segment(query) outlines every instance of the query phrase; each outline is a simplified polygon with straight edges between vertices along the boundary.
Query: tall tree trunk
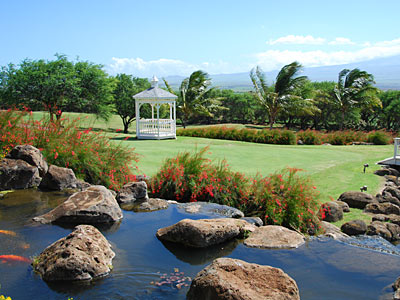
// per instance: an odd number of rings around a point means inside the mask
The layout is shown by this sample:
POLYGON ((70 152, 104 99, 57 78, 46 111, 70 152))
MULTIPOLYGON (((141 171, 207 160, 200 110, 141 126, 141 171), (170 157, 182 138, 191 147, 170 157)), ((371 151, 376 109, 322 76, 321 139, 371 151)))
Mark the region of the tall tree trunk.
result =
POLYGON ((127 122, 127 121, 123 119, 123 123, 124 129, 123 133, 126 134, 128 133, 129 122, 127 122))
POLYGON ((341 112, 341 119, 340 126, 340 130, 343 130, 345 117, 345 112, 343 109, 341 112))

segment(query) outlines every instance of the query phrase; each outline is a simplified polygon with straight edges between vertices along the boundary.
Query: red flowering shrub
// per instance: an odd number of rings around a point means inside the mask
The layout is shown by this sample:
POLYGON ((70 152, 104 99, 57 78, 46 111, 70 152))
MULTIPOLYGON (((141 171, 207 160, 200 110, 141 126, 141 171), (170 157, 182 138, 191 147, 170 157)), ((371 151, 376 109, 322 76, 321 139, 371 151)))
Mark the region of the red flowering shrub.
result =
POLYGON ((371 142, 378 145, 387 144, 391 143, 394 136, 392 133, 383 131, 376 131, 368 132, 348 130, 342 131, 336 131, 328 132, 312 130, 300 131, 296 133, 296 134, 289 130, 280 130, 276 129, 272 130, 266 129, 260 130, 244 128, 238 129, 232 127, 218 126, 206 126, 208 127, 179 129, 177 131, 177 135, 183 136, 200 137, 215 139, 233 140, 258 143, 271 144, 295 144, 297 140, 302 140, 304 144, 311 145, 319 145, 323 143, 329 143, 333 145, 346 145, 351 144, 354 142, 371 142))
POLYGON ((253 180, 240 173, 231 171, 224 160, 216 165, 204 157, 208 147, 194 153, 185 152, 166 160, 159 171, 151 180, 149 187, 151 196, 167 199, 174 199, 181 202, 198 201, 208 201, 231 206, 240 209, 248 216, 260 216, 266 224, 273 224, 291 227, 306 233, 310 228, 317 232, 319 221, 316 215, 319 208, 317 193, 309 180, 297 175, 298 169, 287 168, 281 172, 265 177, 258 176, 253 180))
POLYGON ((231 171, 225 161, 222 161, 216 165, 212 164, 210 160, 204 157, 205 152, 209 149, 206 147, 201 150, 193 153, 187 152, 180 153, 174 158, 167 159, 162 166, 157 174, 151 179, 149 188, 151 196, 167 199, 174 199, 181 202, 207 201, 236 206, 240 199, 246 196, 246 180, 244 175, 238 172, 231 171))
POLYGON ((49 164, 54 164, 63 167, 72 168, 77 176, 92 184, 101 184, 111 189, 118 189, 124 184, 136 178, 131 172, 128 164, 132 161, 137 161, 137 156, 132 150, 110 142, 108 137, 101 133, 94 132, 90 129, 84 130, 79 130, 79 118, 71 121, 67 119, 62 118, 54 122, 44 119, 36 121, 31 117, 29 112, 25 112, 14 110, 9 110, 5 111, 0 111, 0 153, 8 153, 10 149, 19 144, 30 144, 40 149, 49 164))
POLYGON ((306 232, 309 229, 319 230, 313 227, 320 223, 316 214, 319 208, 318 193, 315 186, 313 186, 309 179, 299 176, 297 173, 300 169, 290 168, 286 168, 279 172, 275 173, 265 177, 258 177, 252 180, 250 188, 251 194, 249 201, 242 203, 242 208, 245 213, 249 215, 256 215, 262 218, 266 224, 279 225, 296 229, 302 232, 306 232))
POLYGON ((309 130, 303 131, 301 131, 297 132, 297 140, 301 140, 304 144, 309 145, 320 145, 321 143, 321 133, 317 131, 308 129, 309 130))

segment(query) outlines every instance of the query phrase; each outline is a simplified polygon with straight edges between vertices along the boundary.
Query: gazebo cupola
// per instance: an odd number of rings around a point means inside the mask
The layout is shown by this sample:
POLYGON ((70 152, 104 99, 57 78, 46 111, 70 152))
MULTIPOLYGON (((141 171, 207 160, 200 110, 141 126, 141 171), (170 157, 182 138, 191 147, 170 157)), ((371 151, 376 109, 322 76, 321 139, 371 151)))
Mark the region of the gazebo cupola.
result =
POLYGON ((136 134, 138 139, 161 139, 176 138, 176 102, 177 96, 158 87, 158 81, 157 77, 153 76, 150 88, 133 96, 135 100, 136 114, 136 134), (140 113, 142 105, 151 105, 151 119, 141 118, 140 113), (160 118, 160 108, 164 105, 169 105, 169 118, 165 119, 160 118))

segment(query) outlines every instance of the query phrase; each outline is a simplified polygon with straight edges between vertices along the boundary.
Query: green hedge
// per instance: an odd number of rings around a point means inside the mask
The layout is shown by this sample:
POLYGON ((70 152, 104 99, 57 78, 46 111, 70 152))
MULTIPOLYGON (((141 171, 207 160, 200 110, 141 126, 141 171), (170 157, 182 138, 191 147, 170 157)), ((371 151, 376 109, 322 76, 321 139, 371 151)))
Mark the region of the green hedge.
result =
POLYGON ((372 143, 378 145, 386 145, 392 143, 397 133, 381 131, 374 131, 368 132, 348 130, 342 131, 333 131, 329 132, 310 130, 300 131, 296 133, 292 131, 275 129, 271 130, 265 129, 258 130, 245 128, 239 129, 231 127, 221 126, 206 126, 208 127, 189 128, 177 130, 177 135, 181 136, 200 137, 212 139, 217 139, 232 140, 248 142, 268 144, 293 145, 297 143, 300 139, 304 145, 320 145, 326 143, 334 145, 348 145, 354 143, 372 143))

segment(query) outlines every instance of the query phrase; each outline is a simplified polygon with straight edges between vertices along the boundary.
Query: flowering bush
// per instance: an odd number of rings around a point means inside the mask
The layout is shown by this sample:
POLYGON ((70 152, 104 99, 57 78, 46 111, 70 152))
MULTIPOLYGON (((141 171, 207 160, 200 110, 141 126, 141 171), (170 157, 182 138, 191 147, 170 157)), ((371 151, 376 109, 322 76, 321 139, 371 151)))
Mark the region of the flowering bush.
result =
POLYGON ((214 164, 204 156, 208 148, 204 148, 196 153, 185 152, 166 160, 159 171, 151 180, 149 184, 151 196, 169 199, 174 199, 181 202, 196 201, 208 201, 235 207, 243 211, 246 215, 257 216, 263 219, 266 224, 272 224, 295 228, 303 232, 313 229, 314 233, 318 228, 319 221, 316 215, 319 209, 318 194, 308 179, 297 175, 298 169, 287 168, 281 172, 265 177, 258 176, 252 180, 240 173, 231 171, 225 161, 214 164))
POLYGON ((320 228, 314 228, 320 223, 316 214, 319 208, 318 193, 315 186, 313 186, 309 179, 299 176, 297 173, 300 169, 290 168, 286 168, 279 172, 270 175, 266 177, 257 177, 251 181, 250 189, 251 193, 250 200, 242 202, 242 208, 245 213, 249 215, 256 215, 262 218, 266 224, 282 225, 286 227, 290 227, 306 233, 310 229, 316 231, 320 228))
POLYGON ((266 129, 258 130, 245 128, 239 129, 231 127, 219 126, 206 126, 208 127, 179 129, 177 131, 177 135, 183 136, 200 137, 215 139, 233 140, 258 143, 271 144, 295 144, 297 140, 302 140, 304 144, 311 145, 319 145, 323 143, 329 143, 333 145, 347 145, 356 142, 370 142, 379 145, 391 143, 394 136, 391 132, 377 131, 367 132, 350 130, 326 132, 313 130, 300 131, 295 134, 295 133, 289 130, 280 130, 276 129, 272 130, 266 129))
POLYGON ((212 164, 210 160, 203 156, 209 148, 206 147, 195 153, 186 152, 178 154, 175 158, 171 158, 166 160, 156 175, 151 179, 149 191, 152 196, 167 199, 174 199, 181 202, 208 201, 235 206, 237 205, 238 200, 246 196, 246 180, 243 174, 231 171, 225 161, 221 161, 216 165, 212 164))
POLYGON ((67 167, 73 169, 76 175, 81 178, 90 183, 97 184, 101 184, 111 189, 117 189, 125 183, 133 180, 135 176, 131 174, 128 164, 132 161, 137 161, 137 155, 131 150, 109 142, 109 138, 102 133, 94 132, 90 129, 84 130, 79 129, 79 118, 72 120, 62 118, 54 122, 44 119, 37 121, 26 111, 8 110, 6 111, 0 111, 0 124, 3 125, 0 129, 0 157, 3 157, 11 149, 15 146, 21 144, 30 144, 40 149, 49 164, 54 164, 63 167, 67 167))
POLYGON ((309 130, 303 131, 299 131, 297 134, 297 140, 301 140, 304 144, 309 145, 320 145, 321 143, 321 133, 317 131, 308 129, 309 130))

